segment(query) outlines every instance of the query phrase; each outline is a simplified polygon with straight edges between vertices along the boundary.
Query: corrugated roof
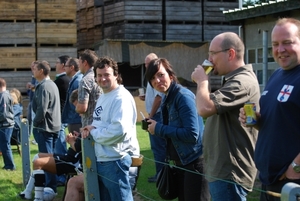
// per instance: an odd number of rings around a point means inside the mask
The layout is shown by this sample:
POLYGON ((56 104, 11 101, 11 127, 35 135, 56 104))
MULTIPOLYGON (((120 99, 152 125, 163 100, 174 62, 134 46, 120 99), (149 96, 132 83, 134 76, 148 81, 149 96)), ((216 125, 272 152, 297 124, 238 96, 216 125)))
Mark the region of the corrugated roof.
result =
POLYGON ((225 14, 225 19, 229 21, 238 21, 268 15, 275 14, 288 12, 292 10, 300 9, 300 1, 286 0, 274 0, 267 3, 254 4, 256 5, 240 8, 230 9, 226 11, 223 11, 224 16, 225 14))
POLYGON ((250 6, 240 8, 230 9, 227 11, 223 11, 224 14, 228 13, 241 11, 251 9, 262 6, 266 6, 272 4, 280 2, 289 1, 287 0, 276 0, 274 1, 270 1, 266 3, 255 4, 250 6))

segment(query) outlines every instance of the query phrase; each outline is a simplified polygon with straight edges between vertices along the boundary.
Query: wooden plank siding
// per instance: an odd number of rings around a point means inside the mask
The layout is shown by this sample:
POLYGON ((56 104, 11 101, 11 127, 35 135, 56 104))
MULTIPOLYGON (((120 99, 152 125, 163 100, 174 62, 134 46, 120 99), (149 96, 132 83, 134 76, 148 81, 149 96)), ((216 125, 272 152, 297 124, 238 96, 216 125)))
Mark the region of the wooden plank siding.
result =
POLYGON ((153 24, 133 23, 120 23, 122 24, 118 24, 110 26, 105 26, 104 29, 104 34, 106 38, 117 39, 123 38, 130 39, 147 39, 158 40, 162 40, 162 25, 160 24, 153 24))
POLYGON ((233 32, 238 34, 238 26, 228 25, 204 25, 204 39, 205 41, 209 41, 211 40, 217 35, 223 32, 233 32))
POLYGON ((118 2, 113 4, 105 5, 104 8, 104 23, 107 24, 122 21, 155 21, 158 23, 160 23, 162 16, 162 6, 160 1, 121 1, 123 2, 118 2))
POLYGON ((85 10, 81 10, 77 12, 78 17, 79 19, 77 25, 78 30, 85 29, 87 28, 86 12, 85 10))
POLYGON ((101 41, 102 39, 103 41, 103 33, 102 35, 103 30, 102 26, 97 26, 95 27, 94 28, 94 43, 97 43, 101 41))
POLYGON ((102 13, 103 13, 102 11, 103 7, 95 7, 94 10, 94 26, 97 26, 102 24, 102 13))
MULTIPOLYGON (((55 65, 58 57, 62 55, 68 55, 72 57, 76 57, 77 59, 77 48, 75 47, 39 47, 37 50, 37 59, 40 60, 44 60, 48 61, 52 69, 55 69, 55 65)), ((31 62, 30 60, 29 65, 31 62)))
POLYGON ((87 4, 87 0, 76 0, 77 4, 77 9, 78 11, 82 9, 85 9, 87 4))
POLYGON ((63 2, 60 0, 37 0, 37 19, 38 21, 43 20, 70 20, 74 22, 76 21, 76 1, 74 0, 64 0, 63 2))
POLYGON ((94 26, 94 8, 92 7, 93 8, 88 8, 86 12, 86 25, 87 29, 93 28, 94 26))
POLYGON ((84 30, 79 30, 77 33, 77 38, 78 38, 77 42, 77 46, 78 50, 89 48, 87 45, 86 40, 87 42, 87 29, 82 29, 84 30))
POLYGON ((176 1, 166 1, 166 20, 169 21, 196 21, 201 22, 202 20, 201 10, 202 10, 201 6, 201 2, 196 2, 176 1))
POLYGON ((222 4, 219 3, 221 2, 216 2, 204 1, 204 7, 203 5, 204 12, 204 14, 203 12, 205 22, 217 22, 220 24, 224 23, 225 21, 228 25, 228 21, 225 18, 224 13, 223 15, 223 10, 228 10, 237 7, 237 3, 235 2, 222 2, 222 4))
POLYGON ((0 46, 4 44, 7 45, 12 45, 17 46, 20 44, 28 44, 33 46, 36 41, 35 38, 35 23, 29 22, 21 23, 23 22, 18 23, 2 22, 0 22, 0 46))
POLYGON ((77 37, 76 28, 77 27, 76 23, 48 23, 38 22, 37 25, 37 41, 38 45, 45 44, 57 44, 55 45, 64 44, 68 44, 72 45, 77 43, 77 37))
POLYGON ((1 72, 1 78, 5 79, 7 84, 7 89, 17 88, 22 94, 27 94, 26 83, 31 81, 31 76, 32 74, 30 68, 30 64, 29 62, 27 69, 28 67, 28 71, 9 71, 1 72))
POLYGON ((0 3, 0 20, 31 20, 35 19, 35 0, 1 0, 0 3))
POLYGON ((86 8, 89 8, 94 7, 94 0, 86 0, 86 8))
POLYGON ((202 25, 198 24, 167 24, 166 27, 166 40, 170 40, 189 41, 201 41, 202 37, 202 25))
POLYGON ((0 71, 7 70, 27 69, 28 69, 31 62, 35 60, 36 56, 35 51, 35 47, 0 47, 0 71))

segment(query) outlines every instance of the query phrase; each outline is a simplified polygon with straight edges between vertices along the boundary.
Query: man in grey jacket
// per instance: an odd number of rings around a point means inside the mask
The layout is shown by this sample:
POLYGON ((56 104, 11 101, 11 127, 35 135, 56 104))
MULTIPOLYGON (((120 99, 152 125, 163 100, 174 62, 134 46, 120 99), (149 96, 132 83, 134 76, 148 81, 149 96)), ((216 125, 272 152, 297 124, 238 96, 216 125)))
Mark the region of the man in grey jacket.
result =
MULTIPOLYGON (((57 87, 55 83, 49 78, 49 74, 51 69, 49 63, 46 61, 41 61, 36 64, 33 68, 33 76, 37 79, 38 83, 35 89, 35 92, 32 103, 32 109, 36 115, 33 121, 33 134, 38 144, 38 149, 40 153, 54 153, 55 142, 57 141, 58 133, 61 127, 60 100, 59 92, 57 87)), ((35 200, 39 200, 41 195, 43 197, 43 188, 46 186, 52 188, 56 193, 56 175, 48 173, 45 173, 46 178, 45 185, 43 183, 35 185, 35 200)), ((40 176, 43 177, 43 175, 40 176)))

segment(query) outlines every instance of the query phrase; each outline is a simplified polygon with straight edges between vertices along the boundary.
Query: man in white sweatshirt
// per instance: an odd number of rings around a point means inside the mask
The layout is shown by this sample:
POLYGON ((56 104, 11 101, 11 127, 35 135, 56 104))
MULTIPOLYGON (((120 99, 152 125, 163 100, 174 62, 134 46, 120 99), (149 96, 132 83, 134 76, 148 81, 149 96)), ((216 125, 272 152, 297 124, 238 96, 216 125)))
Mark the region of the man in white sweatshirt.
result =
MULTIPOLYGON (((93 124, 83 127, 82 136, 84 138, 91 134, 95 142, 95 151, 97 162, 97 170, 99 182, 100 194, 101 200, 110 201, 133 201, 133 200, 129 178, 129 168, 131 167, 132 161, 131 157, 138 157, 140 153, 139 145, 136 134, 136 118, 137 118, 135 102, 130 92, 121 85, 122 79, 120 75, 119 75, 117 63, 112 59, 108 57, 102 57, 95 64, 97 82, 104 92, 98 99, 93 115, 93 124)), ((65 200, 75 198, 67 193, 65 200)), ((68 191, 71 191, 70 186, 68 183, 68 191)))

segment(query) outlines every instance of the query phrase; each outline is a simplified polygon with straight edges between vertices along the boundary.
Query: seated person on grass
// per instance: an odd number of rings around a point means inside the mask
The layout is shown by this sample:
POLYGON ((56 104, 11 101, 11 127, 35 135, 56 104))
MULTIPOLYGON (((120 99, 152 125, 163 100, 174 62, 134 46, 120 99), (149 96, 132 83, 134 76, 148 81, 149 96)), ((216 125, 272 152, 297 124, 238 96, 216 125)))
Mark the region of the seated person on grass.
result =
MULTIPOLYGON (((81 166, 82 161, 81 146, 81 136, 78 132, 74 132, 74 134, 70 133, 66 136, 66 142, 71 145, 68 149, 67 154, 63 155, 55 154, 43 153, 39 153, 34 156, 33 161, 33 169, 32 174, 28 182, 24 191, 18 195, 23 199, 32 199, 32 191, 35 186, 35 200, 43 200, 43 194, 45 179, 44 171, 59 175, 64 174, 73 173, 77 173, 82 171, 81 166)), ((74 105, 74 100, 71 95, 70 99, 74 105)), ((76 95, 76 93, 73 94, 76 95)))

